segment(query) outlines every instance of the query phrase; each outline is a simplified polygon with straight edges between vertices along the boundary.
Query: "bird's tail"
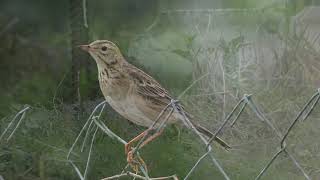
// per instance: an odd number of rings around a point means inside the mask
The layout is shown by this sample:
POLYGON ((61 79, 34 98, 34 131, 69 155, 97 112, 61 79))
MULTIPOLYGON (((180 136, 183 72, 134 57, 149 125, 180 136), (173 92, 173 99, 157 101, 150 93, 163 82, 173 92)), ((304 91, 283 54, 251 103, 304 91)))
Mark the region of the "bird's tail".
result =
MULTIPOLYGON (((181 117, 179 118, 183 119, 187 117, 190 121, 190 122, 200 133, 204 135, 208 138, 210 139, 215 135, 212 132, 202 126, 198 124, 193 121, 194 117, 190 114, 186 112, 182 106, 178 106, 178 111, 184 111, 185 117, 181 117)), ((217 136, 215 136, 214 140, 218 143, 224 148, 227 150, 231 149, 231 146, 230 146, 223 140, 217 136)), ((190 128, 190 127, 187 123, 186 126, 190 128)))
MULTIPOLYGON (((202 134, 203 134, 210 139, 211 138, 215 135, 214 134, 205 128, 199 125, 195 125, 195 128, 202 134)), ((229 145, 223 140, 217 136, 213 139, 218 143, 224 148, 227 150, 231 149, 231 146, 229 145)))

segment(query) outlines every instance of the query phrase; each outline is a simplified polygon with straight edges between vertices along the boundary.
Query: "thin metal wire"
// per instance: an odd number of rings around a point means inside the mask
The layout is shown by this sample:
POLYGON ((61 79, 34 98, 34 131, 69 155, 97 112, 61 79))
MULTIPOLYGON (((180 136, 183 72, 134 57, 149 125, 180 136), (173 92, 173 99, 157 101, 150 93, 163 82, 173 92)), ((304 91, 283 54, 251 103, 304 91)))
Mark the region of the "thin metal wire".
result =
MULTIPOLYGON (((201 162, 204 159, 209 156, 213 163, 223 175, 226 180, 230 179, 223 168, 218 162, 213 154, 211 144, 214 139, 222 130, 232 118, 237 111, 237 113, 230 126, 232 127, 236 122, 244 111, 248 104, 249 107, 261 121, 266 123, 277 135, 280 140, 280 150, 276 152, 270 160, 254 179, 259 180, 267 171, 274 161, 278 158, 280 154, 285 153, 300 171, 307 180, 311 179, 293 155, 287 150, 285 141, 292 130, 299 120, 299 119, 306 120, 310 115, 318 104, 320 100, 320 89, 318 89, 316 93, 306 102, 286 131, 285 135, 281 135, 280 131, 276 129, 268 118, 267 119, 261 110, 252 99, 252 95, 244 95, 243 97, 235 106, 224 121, 209 140, 206 140, 200 132, 195 127, 188 118, 177 100, 172 100, 159 114, 149 129, 155 129, 157 133, 166 126, 167 122, 174 112, 180 113, 183 117, 181 120, 183 123, 197 134, 206 146, 207 151, 199 158, 184 178, 186 180, 188 179, 201 162), (162 117, 166 112, 168 113, 160 123, 162 117)), ((95 107, 68 152, 67 159, 75 169, 80 179, 85 180, 86 178, 91 157, 93 143, 98 129, 99 128, 110 137, 124 144, 128 143, 110 130, 100 119, 102 113, 105 107, 106 101, 103 101, 95 107), (87 130, 81 147, 82 151, 93 126, 96 126, 91 141, 88 158, 86 163, 86 167, 83 176, 79 169, 70 159, 70 155, 83 132, 84 132, 87 127, 87 130), (98 115, 95 114, 99 111, 98 115)), ((7 139, 9 141, 25 117, 26 112, 31 108, 27 107, 17 113, 5 129, 3 133, 1 134, 0 139, 1 140, 12 126, 16 120, 20 117, 18 121, 7 139)), ((137 156, 141 158, 139 152, 140 147, 142 143, 149 134, 148 132, 141 140, 134 149, 137 156)), ((140 169, 145 179, 158 179, 156 178, 150 178, 146 169, 140 164, 140 169)), ((167 176, 171 178, 175 176, 167 176)))
MULTIPOLYGON (((284 142, 287 137, 291 131, 292 129, 298 121, 302 115, 306 110, 311 103, 315 98, 320 96, 320 91, 318 90, 310 99, 304 106, 300 112, 298 114, 295 119, 289 127, 283 137, 281 141, 281 145, 282 147, 284 146, 284 142)), ((311 108, 308 112, 304 118, 305 120, 308 117, 318 102, 319 100, 317 99, 315 103, 311 106, 311 108)))
MULTIPOLYGON (((255 180, 259 180, 265 173, 277 158, 283 153, 291 159, 293 163, 301 172, 307 180, 311 179, 296 159, 286 148, 285 141, 295 125, 301 117, 305 120, 312 112, 320 100, 320 88, 318 90, 303 107, 289 127, 284 135, 281 135, 280 131, 274 126, 252 99, 252 95, 245 94, 243 97, 234 107, 223 122, 213 134, 213 136, 208 140, 198 131, 188 118, 183 109, 177 100, 172 100, 159 114, 152 125, 149 128, 149 130, 155 130, 158 132, 166 126, 168 120, 172 115, 174 113, 179 113, 184 117, 180 120, 194 132, 199 136, 202 141, 206 146, 206 152, 201 156, 199 158, 183 179, 185 180, 189 179, 192 174, 199 165, 201 161, 209 156, 214 166, 218 168, 218 169, 226 180, 230 180, 228 175, 213 154, 211 144, 215 137, 224 129, 230 120, 230 127, 233 126, 247 107, 263 122, 272 129, 280 140, 280 149, 272 157, 255 178, 255 180), (165 117, 163 117, 165 113, 167 113, 165 117)), ((114 133, 98 118, 92 116, 93 112, 90 117, 95 124, 105 133, 110 137, 115 139, 123 144, 128 143, 114 133)), ((141 145, 149 135, 149 131, 137 144, 134 150, 135 155, 141 158, 139 152, 141 145)), ((156 178, 150 178, 146 170, 141 164, 139 168, 144 176, 137 175, 136 178, 149 179, 158 179, 156 178)), ((113 178, 125 176, 130 176, 126 170, 129 166, 127 165, 119 175, 113 176, 106 178, 113 178)), ((84 178, 86 177, 81 175, 80 178, 84 178)), ((166 176, 170 178, 175 176, 166 176)), ((86 122, 85 126, 90 123, 86 122)), ((72 165, 76 167, 73 162, 72 165)), ((76 170, 80 172, 77 167, 76 170)), ((101 115, 101 109, 99 117, 101 115)), ((95 110, 98 109, 96 106, 95 110)))
POLYGON ((259 180, 262 176, 267 170, 276 159, 283 151, 285 149, 281 149, 276 153, 275 153, 273 157, 272 157, 270 161, 260 172, 256 177, 255 180, 259 180))
POLYGON ((184 180, 187 180, 191 174, 195 169, 195 168, 200 162, 202 160, 209 154, 213 163, 218 169, 226 180, 230 180, 229 176, 227 174, 223 168, 220 164, 216 159, 213 154, 211 145, 208 142, 203 136, 195 127, 191 122, 184 112, 182 107, 179 105, 177 101, 174 103, 172 103, 172 105, 176 112, 179 112, 183 117, 184 118, 180 120, 187 122, 184 124, 188 124, 190 128, 191 126, 192 131, 196 133, 200 138, 203 142, 203 143, 207 145, 207 151, 205 154, 205 156, 201 156, 199 160, 197 161, 195 166, 189 171, 188 176, 185 177, 184 180), (181 109, 180 111, 178 110, 181 109))
MULTIPOLYGON (((280 146, 281 150, 276 153, 269 162, 260 172, 256 178, 256 179, 260 179, 274 161, 281 153, 285 151, 289 156, 290 158, 294 163, 298 169, 302 172, 306 179, 310 179, 308 175, 307 174, 299 164, 297 160, 284 148, 285 146, 285 141, 282 142, 282 136, 279 130, 276 129, 271 122, 271 121, 266 118, 260 109, 256 106, 251 97, 252 96, 246 96, 245 94, 244 99, 245 97, 245 103, 249 105, 250 108, 262 122, 264 122, 275 132, 277 136, 280 140, 282 145, 280 146)), ((302 114, 300 115, 298 115, 298 119, 303 113, 306 109, 306 108, 313 100, 316 96, 314 95, 299 114, 302 114)), ((294 119, 294 125, 297 121, 297 118, 295 121, 294 119)), ((291 130, 290 128, 289 133, 291 130)))
POLYGON ((291 154, 287 151, 285 141, 295 125, 296 125, 298 121, 306 111, 307 111, 306 115, 303 117, 303 121, 304 120, 309 117, 309 116, 318 103, 319 102, 320 90, 318 89, 316 93, 312 95, 312 96, 303 107, 299 112, 298 114, 289 127, 286 132, 283 136, 280 141, 280 148, 281 148, 265 166, 260 172, 256 178, 256 180, 259 180, 278 156, 283 152, 284 152, 288 155, 295 165, 301 172, 303 175, 307 180, 311 180, 311 179, 307 173, 306 173, 302 167, 298 162, 293 156, 292 154, 291 154), (310 107, 308 111, 307 112, 308 107, 310 107), (313 105, 312 103, 313 101, 313 105))
MULTIPOLYGON (((246 95, 245 94, 244 98, 241 99, 236 105, 231 112, 224 121, 223 123, 213 135, 210 139, 209 138, 208 144, 207 146, 212 143, 212 141, 216 138, 217 134, 221 132, 221 130, 225 127, 227 123, 231 118, 240 105, 242 103, 243 103, 248 96, 246 95)), ((234 124, 239 117, 243 110, 245 106, 242 106, 240 109, 240 110, 236 117, 232 122, 231 124, 234 124)))

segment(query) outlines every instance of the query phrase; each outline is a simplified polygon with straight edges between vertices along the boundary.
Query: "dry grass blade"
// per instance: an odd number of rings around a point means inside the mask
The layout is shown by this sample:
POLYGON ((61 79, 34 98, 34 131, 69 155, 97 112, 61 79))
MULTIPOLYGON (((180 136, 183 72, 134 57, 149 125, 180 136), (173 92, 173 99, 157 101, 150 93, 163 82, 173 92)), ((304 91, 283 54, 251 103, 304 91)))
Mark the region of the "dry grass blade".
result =
POLYGON ((21 123, 22 121, 25 117, 26 112, 30 109, 29 105, 28 107, 26 107, 17 113, 16 114, 14 117, 10 122, 4 131, 0 136, 0 143, 2 139, 6 134, 11 127, 14 126, 14 123, 18 117, 20 117, 18 121, 10 134, 7 138, 6 140, 9 141, 21 123))
POLYGON ((100 114, 99 112, 100 116, 101 114, 102 113, 105 106, 106 101, 104 101, 102 102, 96 106, 89 117, 81 130, 76 138, 74 142, 69 150, 68 154, 67 155, 67 159, 69 160, 71 152, 72 152, 75 146, 82 134, 85 130, 86 128, 91 122, 92 121, 95 114, 101 106, 100 114))

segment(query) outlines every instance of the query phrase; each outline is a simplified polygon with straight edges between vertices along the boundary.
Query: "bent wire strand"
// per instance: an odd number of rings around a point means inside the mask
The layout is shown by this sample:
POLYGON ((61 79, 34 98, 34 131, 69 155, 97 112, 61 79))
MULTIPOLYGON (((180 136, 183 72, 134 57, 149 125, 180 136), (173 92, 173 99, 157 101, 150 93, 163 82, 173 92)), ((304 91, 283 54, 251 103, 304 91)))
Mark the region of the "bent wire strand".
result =
POLYGON ((285 141, 287 138, 289 134, 297 123, 300 118, 302 117, 302 120, 306 120, 309 116, 318 103, 320 98, 320 89, 318 89, 316 93, 312 95, 312 96, 303 107, 290 125, 285 134, 281 137, 280 144, 280 148, 281 148, 272 158, 260 172, 256 178, 254 179, 259 180, 274 161, 279 155, 283 152, 288 155, 293 162, 296 166, 302 173, 307 180, 311 180, 311 179, 307 173, 306 173, 302 167, 298 162, 293 156, 293 155, 289 153, 286 149, 286 146, 285 141), (302 115, 306 112, 305 116, 302 115), (308 111, 307 112, 308 107, 310 107, 308 111))
MULTIPOLYGON (((281 149, 275 153, 272 158, 260 172, 255 179, 257 180, 261 178, 271 165, 277 158, 283 152, 288 155, 293 162, 303 174, 306 179, 310 179, 296 159, 287 150, 285 144, 285 140, 292 129, 300 118, 303 116, 304 121, 311 113, 320 100, 320 89, 316 92, 305 105, 291 124, 283 136, 264 115, 262 112, 255 104, 252 100, 250 95, 245 94, 243 97, 236 105, 216 131, 210 139, 206 140, 201 134, 193 125, 188 118, 177 100, 172 100, 159 114, 152 125, 148 129, 155 129, 157 133, 164 128, 168 120, 174 111, 180 113, 183 117, 181 120, 185 125, 189 127, 199 136, 202 141, 206 146, 206 152, 198 160, 190 170, 184 179, 188 179, 192 173, 204 158, 205 158, 209 155, 214 164, 223 175, 225 179, 230 180, 229 176, 227 175, 222 167, 218 162, 212 153, 212 149, 211 144, 214 139, 222 130, 232 118, 235 115, 235 118, 231 122, 230 126, 232 127, 236 122, 244 111, 247 106, 254 112, 259 119, 267 124, 277 135, 280 140, 281 149), (168 113, 160 123, 160 121, 166 111, 168 113), (161 124, 157 127, 155 126, 157 123, 161 124)), ((105 104, 105 102, 101 102, 95 109, 84 126, 88 126, 88 124, 90 128, 89 119, 90 119, 105 133, 110 137, 115 139, 124 144, 127 142, 125 141, 110 130, 100 119, 96 117, 92 118, 94 113, 100 106, 105 104)), ((150 131, 148 131, 133 150, 135 154, 139 156, 139 151, 140 147, 143 142, 148 136, 150 131)), ((143 168, 143 166, 140 167, 145 179, 151 179, 148 174, 143 168)), ((77 142, 79 138, 85 127, 83 127, 76 140, 77 142)), ((123 174, 128 166, 128 164, 124 169, 122 173, 123 174)), ((101 116, 102 109, 100 113, 101 116)), ((68 156, 71 154, 69 152, 68 156)), ((73 167, 75 165, 72 163, 73 167)))

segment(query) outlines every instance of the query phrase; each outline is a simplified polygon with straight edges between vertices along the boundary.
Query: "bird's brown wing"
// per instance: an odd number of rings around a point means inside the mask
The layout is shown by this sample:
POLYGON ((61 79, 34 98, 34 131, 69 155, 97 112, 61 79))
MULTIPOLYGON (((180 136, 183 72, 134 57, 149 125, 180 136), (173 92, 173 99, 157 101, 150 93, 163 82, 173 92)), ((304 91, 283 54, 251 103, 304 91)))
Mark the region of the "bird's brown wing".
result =
POLYGON ((129 74, 129 78, 131 78, 134 82, 137 93, 147 100, 160 106, 164 107, 170 103, 172 98, 168 91, 164 88, 153 78, 152 77, 141 70, 131 65, 126 68, 127 73, 129 74))
MULTIPOLYGON (((171 97, 167 90, 162 87, 155 79, 141 70, 129 64, 129 66, 126 66, 126 70, 130 77, 131 78, 132 78, 135 83, 136 89, 139 94, 144 98, 147 100, 152 102, 153 110, 154 108, 158 109, 159 113, 166 106, 170 103, 172 98, 171 97)), ((209 138, 211 138, 213 135, 210 131, 203 127, 192 122, 193 117, 185 111, 183 107, 181 105, 178 107, 178 111, 183 111, 186 115, 189 119, 190 117, 191 122, 199 132, 203 134, 209 138)), ((215 141, 219 143, 223 148, 229 149, 230 147, 228 144, 218 137, 215 137, 215 141)))

